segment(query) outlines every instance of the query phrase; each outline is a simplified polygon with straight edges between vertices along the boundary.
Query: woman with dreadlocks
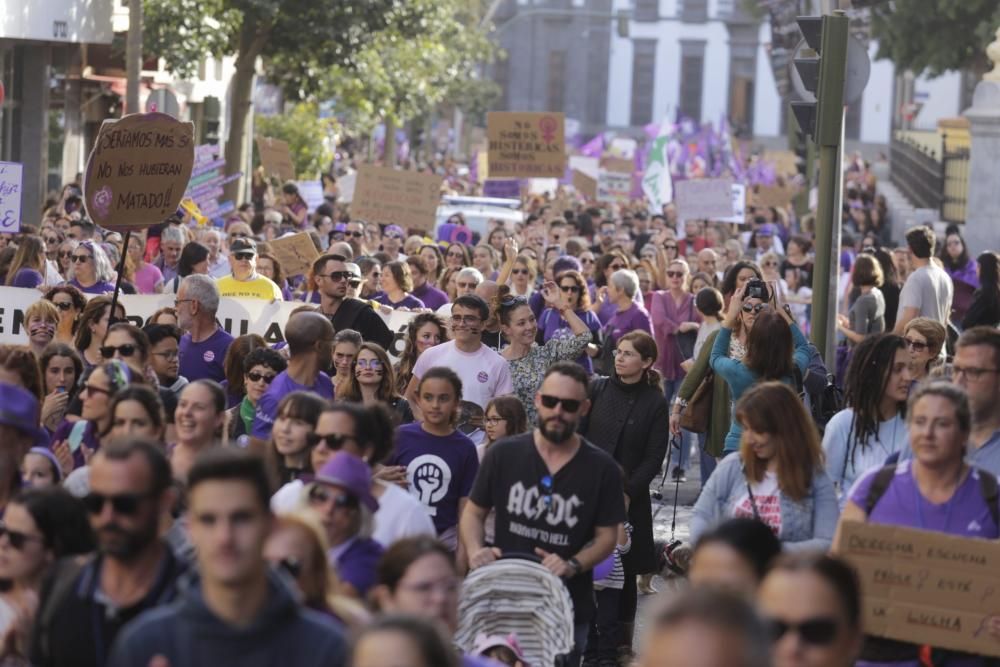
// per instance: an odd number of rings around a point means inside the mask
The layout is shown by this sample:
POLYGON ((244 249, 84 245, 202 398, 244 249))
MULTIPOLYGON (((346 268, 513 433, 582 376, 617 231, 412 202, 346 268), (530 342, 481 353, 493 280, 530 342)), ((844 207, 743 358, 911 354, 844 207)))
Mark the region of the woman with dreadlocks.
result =
POLYGON ((868 336, 856 347, 847 372, 845 387, 845 408, 832 417, 826 427, 823 440, 827 473, 838 488, 841 508, 855 480, 872 468, 882 466, 889 456, 908 447, 908 432, 905 421, 905 408, 911 382, 910 357, 903 338, 892 334, 868 336))

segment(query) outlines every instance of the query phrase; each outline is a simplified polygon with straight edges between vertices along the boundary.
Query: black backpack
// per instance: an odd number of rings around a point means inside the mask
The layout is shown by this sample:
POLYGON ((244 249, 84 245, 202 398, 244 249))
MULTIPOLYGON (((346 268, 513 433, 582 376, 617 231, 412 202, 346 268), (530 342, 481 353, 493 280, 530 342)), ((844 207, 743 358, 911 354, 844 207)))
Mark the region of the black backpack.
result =
MULTIPOLYGON (((995 476, 977 467, 976 471, 979 476, 979 485, 980 491, 995 524, 1000 526, 1000 486, 995 476)), ((893 463, 884 466, 878 470, 866 496, 864 510, 868 516, 889 487, 896 473, 898 464, 893 463)))
POLYGON ((825 428, 830 419, 844 407, 844 399, 842 390, 836 385, 835 376, 829 372, 815 346, 809 343, 811 355, 804 377, 797 365, 792 366, 796 389, 805 406, 810 413, 821 435, 825 432, 825 428))

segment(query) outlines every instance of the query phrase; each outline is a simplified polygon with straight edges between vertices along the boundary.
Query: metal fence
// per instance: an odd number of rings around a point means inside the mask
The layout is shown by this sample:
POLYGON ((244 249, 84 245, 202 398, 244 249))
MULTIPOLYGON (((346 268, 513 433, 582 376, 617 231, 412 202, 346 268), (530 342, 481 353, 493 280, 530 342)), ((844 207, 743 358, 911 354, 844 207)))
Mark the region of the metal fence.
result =
POLYGON ((969 163, 969 150, 966 133, 958 132, 953 133, 943 132, 937 142, 922 141, 912 134, 900 132, 893 137, 890 147, 891 171, 890 181, 904 194, 914 207, 939 210, 941 220, 951 223, 964 223, 968 185, 969 163))

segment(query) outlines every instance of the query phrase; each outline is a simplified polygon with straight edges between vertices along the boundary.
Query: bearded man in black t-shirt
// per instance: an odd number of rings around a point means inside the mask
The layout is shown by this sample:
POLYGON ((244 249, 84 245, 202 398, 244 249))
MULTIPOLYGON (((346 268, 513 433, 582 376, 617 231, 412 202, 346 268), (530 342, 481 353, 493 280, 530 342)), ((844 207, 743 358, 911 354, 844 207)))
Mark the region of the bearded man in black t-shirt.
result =
POLYGON ((503 439, 490 447, 482 462, 460 523, 461 537, 473 569, 487 565, 506 552, 533 553, 541 557, 543 566, 564 579, 574 605, 575 627, 574 651, 569 664, 578 665, 594 610, 592 569, 611 554, 616 543, 618 525, 626 518, 620 468, 610 456, 575 433, 580 420, 589 410, 587 375, 577 363, 559 362, 550 366, 533 402, 538 412, 538 426, 530 433, 503 439), (491 508, 496 514, 494 545, 484 544, 484 523, 491 508))

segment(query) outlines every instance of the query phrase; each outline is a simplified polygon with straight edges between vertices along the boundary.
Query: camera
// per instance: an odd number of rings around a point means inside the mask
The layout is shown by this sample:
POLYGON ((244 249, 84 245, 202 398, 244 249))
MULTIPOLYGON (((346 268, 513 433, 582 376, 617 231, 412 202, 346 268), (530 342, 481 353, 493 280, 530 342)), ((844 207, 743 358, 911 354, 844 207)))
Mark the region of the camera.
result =
POLYGON ((757 298, 764 302, 769 301, 770 295, 767 285, 764 281, 757 279, 752 279, 747 282, 744 294, 744 298, 757 298))

